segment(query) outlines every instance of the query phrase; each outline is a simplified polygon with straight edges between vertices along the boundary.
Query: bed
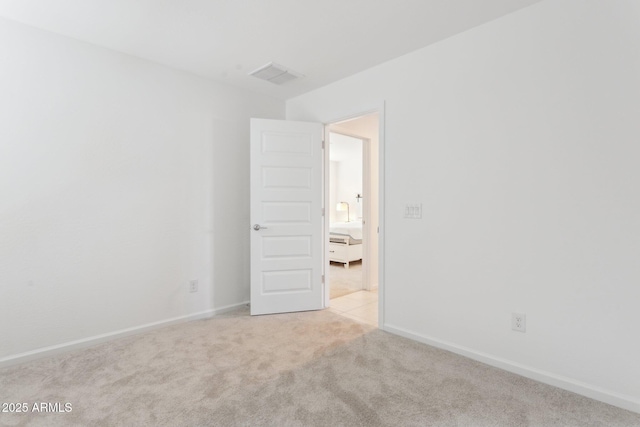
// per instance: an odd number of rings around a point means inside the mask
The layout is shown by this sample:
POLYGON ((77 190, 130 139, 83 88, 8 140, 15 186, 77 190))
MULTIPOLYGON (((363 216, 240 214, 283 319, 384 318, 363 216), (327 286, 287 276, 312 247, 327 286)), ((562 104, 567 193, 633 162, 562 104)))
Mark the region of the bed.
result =
POLYGON ((334 222, 330 223, 329 259, 333 262, 343 263, 345 268, 349 268, 349 263, 358 260, 362 259, 362 220, 345 222, 334 222))

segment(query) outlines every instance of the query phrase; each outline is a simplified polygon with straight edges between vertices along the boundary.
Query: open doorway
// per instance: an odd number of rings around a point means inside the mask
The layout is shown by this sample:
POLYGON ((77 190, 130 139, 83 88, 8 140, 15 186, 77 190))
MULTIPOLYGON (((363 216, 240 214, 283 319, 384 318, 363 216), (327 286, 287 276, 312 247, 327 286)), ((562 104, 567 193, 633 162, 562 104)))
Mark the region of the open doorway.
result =
POLYGON ((329 225, 326 238, 328 250, 328 267, 327 271, 330 293, 330 309, 338 314, 378 327, 378 278, 379 174, 378 170, 379 158, 379 113, 373 113, 332 124, 328 128, 328 164, 325 168, 328 172, 328 196, 325 202, 329 216, 329 225))

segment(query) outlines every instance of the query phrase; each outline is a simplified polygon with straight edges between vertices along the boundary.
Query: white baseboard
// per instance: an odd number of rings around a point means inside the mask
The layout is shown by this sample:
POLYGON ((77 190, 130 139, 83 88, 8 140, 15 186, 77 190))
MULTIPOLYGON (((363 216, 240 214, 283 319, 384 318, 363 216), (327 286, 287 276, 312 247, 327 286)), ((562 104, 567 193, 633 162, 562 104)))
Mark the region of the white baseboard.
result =
POLYGON ((93 346, 102 343, 124 337, 138 334, 180 323, 207 318, 232 311, 244 305, 248 304, 248 301, 241 303, 203 311, 183 316, 176 317, 116 331, 46 347, 2 358, 0 358, 0 368, 4 368, 33 360, 93 346))
POLYGON ((248 306, 250 303, 250 301, 246 301, 241 303, 224 306, 219 308, 213 309, 213 315, 219 315, 227 313, 235 310, 243 306, 248 306))
POLYGON ((566 377, 537 369, 504 359, 451 343, 417 334, 402 328, 391 325, 385 324, 382 329, 388 332, 461 355, 480 362, 553 386, 563 389, 634 412, 640 413, 640 400, 604 389, 566 377))

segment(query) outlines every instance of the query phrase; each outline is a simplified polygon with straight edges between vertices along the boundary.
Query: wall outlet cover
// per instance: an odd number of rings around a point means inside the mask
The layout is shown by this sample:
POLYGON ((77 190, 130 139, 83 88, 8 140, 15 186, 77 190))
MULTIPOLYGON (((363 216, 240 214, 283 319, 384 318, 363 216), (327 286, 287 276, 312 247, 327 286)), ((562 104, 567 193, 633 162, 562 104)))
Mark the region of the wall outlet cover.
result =
POLYGON ((189 283, 189 292, 193 293, 198 291, 198 281, 196 280, 191 280, 189 283))
POLYGON ((522 313, 512 313, 512 330, 520 332, 526 332, 526 315, 522 313))

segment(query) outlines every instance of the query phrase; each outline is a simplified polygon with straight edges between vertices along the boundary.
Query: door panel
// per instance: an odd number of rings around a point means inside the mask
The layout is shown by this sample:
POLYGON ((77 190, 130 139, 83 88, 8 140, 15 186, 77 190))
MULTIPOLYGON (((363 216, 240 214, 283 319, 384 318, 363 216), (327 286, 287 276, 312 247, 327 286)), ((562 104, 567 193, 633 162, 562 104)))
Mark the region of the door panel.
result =
POLYGON ((322 145, 323 127, 320 123, 295 122, 259 119, 251 119, 251 130, 251 311, 251 315, 322 309, 324 305, 322 277, 323 247, 322 189, 323 153, 322 145))
POLYGON ((311 236, 289 236, 285 237, 262 237, 262 246, 263 250, 262 257, 264 259, 277 258, 308 258, 312 256, 311 251, 311 236))
POLYGON ((297 224, 305 226, 311 225, 312 217, 312 203, 308 202, 283 202, 263 201, 262 206, 262 215, 265 225, 269 224, 273 225, 280 224, 297 224))
POLYGON ((263 168, 263 182, 264 188, 271 189, 281 188, 279 189, 290 188, 311 189, 311 180, 312 168, 263 168))

